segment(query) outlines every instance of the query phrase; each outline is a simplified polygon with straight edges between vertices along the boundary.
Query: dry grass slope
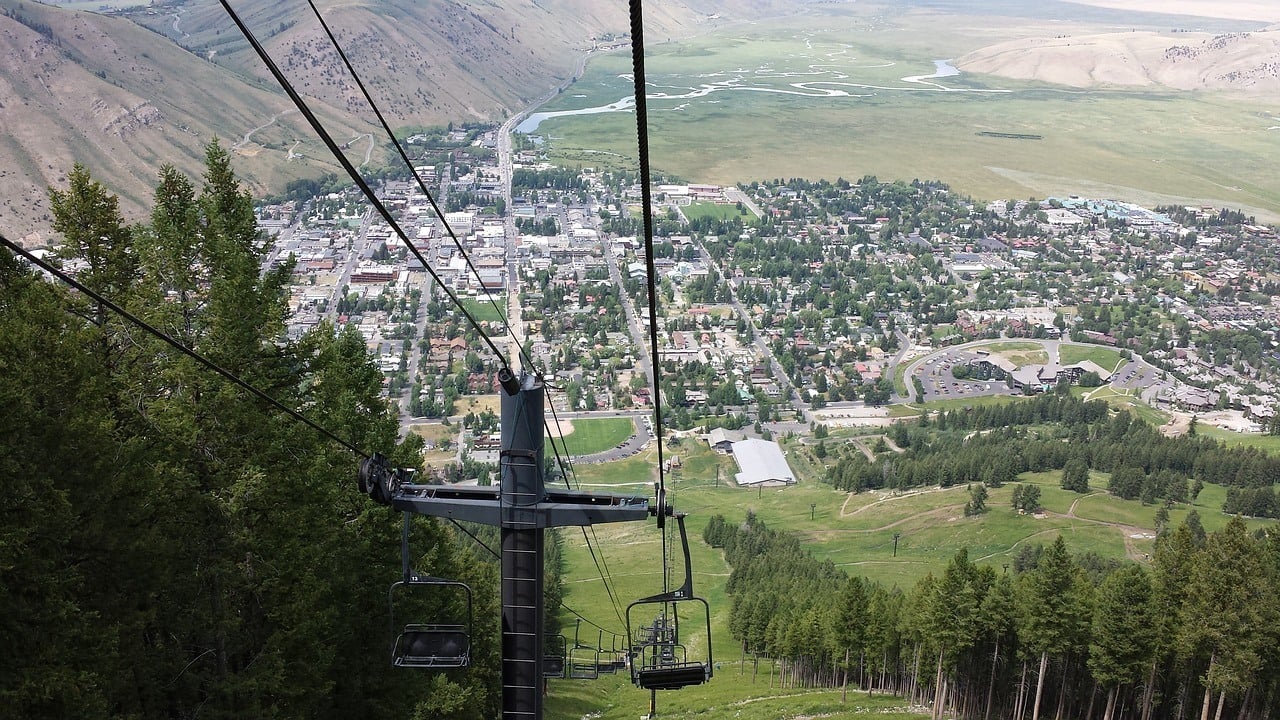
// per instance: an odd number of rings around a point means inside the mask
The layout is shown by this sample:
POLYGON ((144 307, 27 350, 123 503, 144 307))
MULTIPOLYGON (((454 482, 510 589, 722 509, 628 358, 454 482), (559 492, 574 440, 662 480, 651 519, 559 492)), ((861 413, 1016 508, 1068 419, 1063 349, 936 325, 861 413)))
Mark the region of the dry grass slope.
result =
POLYGON ((965 55, 955 64, 964 71, 1085 88, 1112 86, 1159 86, 1179 90, 1235 90, 1272 97, 1280 88, 1280 32, 1270 31, 1216 35, 1201 33, 1168 34, 1142 31, 1106 33, 1060 37, 1020 39, 991 45, 965 55))
MULTIPOLYGON (((215 0, 142 8, 126 20, 17 0, 0 0, 0 102, 6 131, 0 139, 0 232, 39 241, 49 226, 44 188, 58 183, 78 160, 121 197, 127 217, 142 220, 158 168, 166 162, 190 173, 199 172, 203 145, 216 135, 236 144, 253 130, 252 138, 239 147, 237 169, 256 191, 280 190, 287 180, 334 170, 337 166, 298 115, 281 93, 215 0), (296 139, 303 141, 292 160, 288 151, 296 139)), ((597 42, 622 35, 628 30, 627 4, 572 0, 479 3, 394 0, 387 2, 321 2, 323 13, 394 126, 501 118, 569 78, 580 55, 597 42)), ((319 99, 316 109, 339 142, 372 130, 373 119, 305 4, 252 0, 236 6, 303 94, 319 99)), ((692 34, 718 22, 717 13, 754 18, 795 4, 790 0, 703 0, 689 3, 663 2, 646 6, 646 28, 658 40, 692 34)))
MULTIPOLYGON (((0 229, 8 236, 40 235, 48 226, 45 187, 61 183, 73 162, 81 162, 121 198, 123 211, 132 219, 138 219, 149 204, 156 171, 166 162, 194 175, 202 166, 204 145, 217 135, 228 145, 289 107, 286 98, 253 80, 207 63, 128 20, 58 9, 38 4, 0 0, 0 98, 6 131, 0 144, 0 229)), ((286 179, 332 167, 332 161, 315 151, 316 161, 285 162, 287 138, 312 138, 295 113, 254 139, 279 145, 278 149, 261 148, 256 157, 237 163, 237 169, 252 186, 282 185, 286 179)), ((321 106, 317 111, 344 132, 343 119, 332 109, 321 106)))

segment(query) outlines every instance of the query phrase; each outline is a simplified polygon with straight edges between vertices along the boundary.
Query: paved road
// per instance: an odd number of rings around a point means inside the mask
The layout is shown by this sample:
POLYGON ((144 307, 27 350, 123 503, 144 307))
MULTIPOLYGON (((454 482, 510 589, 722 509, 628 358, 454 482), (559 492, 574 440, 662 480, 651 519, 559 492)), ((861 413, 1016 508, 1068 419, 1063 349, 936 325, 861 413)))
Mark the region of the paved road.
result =
POLYGON ((735 187, 726 187, 725 192, 726 198, 731 202, 740 202, 758 218, 763 218, 763 213, 761 210, 747 194, 735 187))
MULTIPOLYGON (((504 220, 505 232, 508 301, 506 314, 509 327, 508 339, 513 335, 522 343, 526 340, 519 299, 521 286, 520 281, 518 251, 519 234, 515 226, 512 186, 513 176, 513 159, 512 134, 521 121, 530 113, 553 98, 567 88, 583 74, 586 62, 593 53, 614 48, 607 47, 588 51, 577 58, 571 78, 552 88, 507 119, 500 127, 497 133, 497 151, 499 172, 506 211, 504 220)), ((521 347, 517 342, 511 342, 508 350, 510 366, 517 368, 522 366, 520 355, 521 347)))
POLYGON ((606 247, 605 254, 610 280, 618 290, 626 321, 633 343, 637 349, 636 356, 639 367, 649 386, 660 392, 654 382, 653 366, 649 353, 649 339, 639 320, 636 308, 624 287, 622 273, 616 256, 606 247))
MULTIPOLYGON (((803 422, 808 423, 811 419, 808 413, 809 405, 800 396, 799 392, 792 384, 789 378, 756 326, 752 315, 748 313, 740 301, 733 283, 727 283, 730 290, 731 303, 739 317, 745 320, 752 337, 752 341, 769 370, 770 374, 778 385, 783 396, 790 399, 803 422)), ((700 240, 695 243, 703 262, 715 271, 717 278, 721 281, 726 281, 718 265, 713 261, 700 240)))

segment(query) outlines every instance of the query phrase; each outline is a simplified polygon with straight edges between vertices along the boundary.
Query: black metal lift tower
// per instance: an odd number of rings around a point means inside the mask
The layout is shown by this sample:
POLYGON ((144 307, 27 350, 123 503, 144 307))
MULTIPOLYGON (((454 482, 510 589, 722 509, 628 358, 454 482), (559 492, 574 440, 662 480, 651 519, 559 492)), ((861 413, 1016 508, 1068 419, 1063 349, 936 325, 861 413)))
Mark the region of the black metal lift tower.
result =
POLYGON ((544 387, 541 381, 528 373, 517 377, 505 368, 497 374, 501 388, 501 427, 500 482, 499 487, 467 487, 411 484, 405 471, 390 468, 384 456, 377 455, 361 463, 360 488, 375 500, 406 512, 499 526, 501 530, 501 571, 503 720, 540 720, 543 716, 544 599, 543 588, 544 529, 551 527, 576 526, 643 520, 666 511, 661 502, 651 506, 649 497, 634 497, 547 488, 544 482, 544 387))

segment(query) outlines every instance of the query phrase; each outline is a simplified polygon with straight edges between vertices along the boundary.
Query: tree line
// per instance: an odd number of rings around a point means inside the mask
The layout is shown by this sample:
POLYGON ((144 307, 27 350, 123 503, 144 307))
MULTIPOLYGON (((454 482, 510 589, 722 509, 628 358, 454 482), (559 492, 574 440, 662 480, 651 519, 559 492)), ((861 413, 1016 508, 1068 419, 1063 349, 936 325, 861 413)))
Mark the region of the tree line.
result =
POLYGON ((1226 511, 1271 516, 1277 511, 1272 486, 1280 480, 1280 460, 1253 447, 1229 447, 1215 439, 1193 434, 1170 438, 1123 410, 1112 415, 1103 401, 1084 401, 1070 395, 1047 394, 1016 403, 960 409, 923 417, 917 425, 894 424, 888 434, 906 452, 869 462, 860 452, 844 452, 829 465, 825 479, 839 489, 855 491, 880 488, 906 488, 929 484, 948 486, 978 482, 997 488, 1021 473, 1063 469, 1074 462, 1075 478, 1083 468, 1086 482, 1067 489, 1086 491, 1088 469, 1111 473, 1110 491, 1118 497, 1152 503, 1162 500, 1181 502, 1193 499, 1204 482, 1240 489, 1232 495, 1226 511))
MULTIPOLYGON (((384 717, 489 718, 500 712, 495 571, 434 520, 414 520, 414 569, 472 583, 476 599, 472 670, 424 678, 391 669, 387 587, 400 576, 400 515, 361 496, 354 485, 358 458, 118 317, 87 296, 47 281, 6 253, 0 253, 0 434, 0 645, 0 703, 9 717, 103 718, 384 717)), ((261 272, 267 244, 257 230, 251 201, 232 172, 229 154, 215 142, 207 147, 205 176, 196 182, 171 167, 161 168, 150 220, 130 227, 118 212, 118 200, 77 165, 66 189, 50 191, 54 228, 65 239, 56 257, 85 284, 291 408, 297 408, 357 448, 386 451, 399 466, 419 465, 420 441, 397 442, 397 423, 380 394, 381 380, 358 333, 322 326, 293 342, 284 338, 289 265, 261 272)), ((427 593, 401 608, 421 621, 462 613, 460 599, 427 593)))
POLYGON ((934 720, 948 713, 966 719, 1017 718, 1189 719, 1266 718, 1280 707, 1280 646, 1276 622, 1280 615, 1280 534, 1273 529, 1252 535, 1238 517, 1213 534, 1206 534, 1196 515, 1157 538, 1152 564, 1102 563, 1089 556, 1073 559, 1062 537, 1001 573, 988 565, 977 565, 962 548, 939 575, 929 574, 908 591, 847 575, 828 560, 816 561, 794 537, 768 528, 750 513, 744 523, 732 524, 719 514, 710 519, 702 536, 712 546, 722 548, 732 571, 726 589, 731 596, 730 629, 745 652, 777 659, 784 684, 800 687, 852 687, 902 695, 914 703, 931 706, 934 720))

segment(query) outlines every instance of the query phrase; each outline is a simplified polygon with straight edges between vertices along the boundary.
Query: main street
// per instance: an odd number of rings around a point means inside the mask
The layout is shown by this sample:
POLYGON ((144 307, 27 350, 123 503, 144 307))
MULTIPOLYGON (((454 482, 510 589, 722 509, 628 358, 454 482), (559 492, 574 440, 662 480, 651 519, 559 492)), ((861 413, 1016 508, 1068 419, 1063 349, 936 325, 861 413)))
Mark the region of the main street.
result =
POLYGON ((504 229, 507 282, 507 308, 506 312, 509 334, 517 338, 519 342, 511 342, 508 348, 509 362, 512 367, 521 367, 521 345, 525 339, 520 300, 520 282, 518 248, 519 233, 516 228, 513 210, 513 171, 514 165, 512 135, 519 124, 532 111, 555 97, 581 76, 586 62, 594 50, 583 54, 575 61, 575 69, 570 79, 554 87, 506 120, 497 130, 496 147, 501 187, 504 204, 504 229))
POLYGON ((618 290, 620 299, 632 341, 636 348, 637 364, 645 378, 648 385, 655 387, 655 392, 660 392, 654 381, 656 376, 653 371, 653 366, 649 353, 649 344, 648 335, 643 330, 636 311, 631 299, 626 291, 618 259, 610 249, 606 247, 605 254, 610 280, 618 290))
POLYGON ((751 315, 746 310, 739 299, 734 285, 725 279, 718 265, 711 258, 701 241, 697 241, 696 245, 701 259, 709 268, 713 268, 718 279, 729 286, 731 304, 738 316, 746 322, 751 336, 751 341, 757 349, 759 356, 765 363, 783 395, 791 400, 799 419, 805 423, 809 422, 808 409, 809 405, 801 397, 798 391, 792 384, 790 379, 759 331, 751 315))

